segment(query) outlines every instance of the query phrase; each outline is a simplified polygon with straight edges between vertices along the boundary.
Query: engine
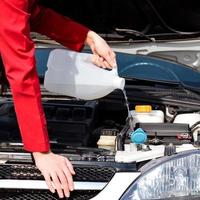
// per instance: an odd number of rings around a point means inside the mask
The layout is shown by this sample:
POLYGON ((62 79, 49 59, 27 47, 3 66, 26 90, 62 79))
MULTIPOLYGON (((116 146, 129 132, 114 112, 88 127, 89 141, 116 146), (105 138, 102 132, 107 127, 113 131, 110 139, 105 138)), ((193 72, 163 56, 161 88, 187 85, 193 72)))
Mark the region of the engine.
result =
POLYGON ((147 161, 152 159, 161 157, 167 155, 171 155, 182 151, 196 149, 199 145, 199 133, 200 115, 198 112, 192 113, 187 113, 171 114, 169 108, 165 106, 165 110, 156 109, 152 109, 152 105, 136 105, 134 110, 131 110, 129 114, 125 125, 119 133, 114 129, 104 129, 97 144, 102 148, 111 149, 116 151, 115 161, 119 162, 123 162, 127 163, 137 161, 135 162, 147 161))

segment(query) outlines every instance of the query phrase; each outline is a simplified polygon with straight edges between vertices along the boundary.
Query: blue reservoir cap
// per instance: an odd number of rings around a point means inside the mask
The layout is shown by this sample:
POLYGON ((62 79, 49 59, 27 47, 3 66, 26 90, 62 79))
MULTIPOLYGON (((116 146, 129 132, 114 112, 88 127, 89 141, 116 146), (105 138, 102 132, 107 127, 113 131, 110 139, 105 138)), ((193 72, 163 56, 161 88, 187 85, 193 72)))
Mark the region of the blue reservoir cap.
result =
POLYGON ((142 144, 146 142, 147 138, 147 134, 140 128, 137 129, 133 132, 131 134, 131 141, 136 144, 142 144))

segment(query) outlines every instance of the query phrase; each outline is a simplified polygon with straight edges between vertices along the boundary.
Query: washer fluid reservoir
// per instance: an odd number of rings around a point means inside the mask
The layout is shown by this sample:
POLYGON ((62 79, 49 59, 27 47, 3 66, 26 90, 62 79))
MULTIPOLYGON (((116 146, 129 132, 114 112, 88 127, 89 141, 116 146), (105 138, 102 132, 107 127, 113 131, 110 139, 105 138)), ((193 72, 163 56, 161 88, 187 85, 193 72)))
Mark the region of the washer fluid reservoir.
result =
POLYGON ((137 123, 163 123, 164 121, 164 115, 163 111, 159 110, 152 110, 152 106, 148 105, 137 105, 136 107, 135 105, 135 110, 132 110, 131 113, 133 118, 134 126, 137 123))

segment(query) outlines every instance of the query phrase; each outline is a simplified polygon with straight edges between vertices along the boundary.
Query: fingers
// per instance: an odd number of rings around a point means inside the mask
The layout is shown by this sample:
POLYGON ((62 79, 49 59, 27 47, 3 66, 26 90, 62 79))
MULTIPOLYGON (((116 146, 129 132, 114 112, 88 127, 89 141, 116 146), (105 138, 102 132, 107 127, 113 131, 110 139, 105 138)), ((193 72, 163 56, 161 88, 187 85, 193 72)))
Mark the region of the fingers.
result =
POLYGON ((51 153, 44 154, 42 153, 34 154, 36 160, 36 164, 38 168, 42 173, 45 179, 47 185, 50 191, 53 193, 57 190, 58 196, 61 198, 65 197, 69 197, 70 193, 70 191, 72 191, 74 187, 73 183, 72 174, 75 174, 73 167, 69 160, 63 157, 50 152, 51 153))
POLYGON ((103 63, 104 68, 112 69, 112 68, 107 61, 104 60, 103 63))
POLYGON ((100 56, 96 54, 94 54, 92 60, 93 63, 99 67, 104 68, 112 69, 113 67, 109 64, 107 60, 100 56))
POLYGON ((93 62, 95 64, 100 67, 105 68, 112 68, 110 69, 117 67, 116 58, 115 54, 113 51, 109 46, 104 39, 99 36, 99 35, 92 31, 89 31, 87 36, 86 43, 87 44, 89 45, 94 55, 93 62))
POLYGON ((63 198, 64 196, 65 194, 65 197, 69 197, 70 195, 70 191, 73 191, 74 186, 73 185, 73 181, 72 176, 67 167, 66 168, 63 172, 60 170, 55 171, 57 172, 51 173, 51 175, 47 172, 42 172, 43 175, 45 179, 47 185, 49 189, 52 193, 55 193, 55 189, 56 189, 58 194, 60 198, 63 198), (50 175, 52 178, 52 181, 50 177, 50 175), (64 191, 64 195, 63 194, 64 191))
POLYGON ((51 181, 50 174, 48 172, 42 171, 42 173, 46 182, 47 185, 49 189, 52 193, 55 193, 55 190, 53 186, 51 181))
POLYGON ((93 54, 92 61, 93 63, 99 67, 103 67, 101 61, 100 62, 100 58, 97 54, 93 54))
POLYGON ((71 174, 75 175, 75 172, 73 166, 70 161, 66 158, 65 159, 67 166, 69 169, 71 173, 71 174))
POLYGON ((65 197, 69 197, 70 195, 70 191, 71 189, 69 188, 73 186, 73 182, 71 174, 69 171, 70 170, 66 170, 68 171, 67 177, 64 172, 60 170, 59 172, 58 170, 58 176, 61 183, 61 188, 63 189, 65 196, 65 197))
POLYGON ((72 191, 74 190, 74 186, 73 179, 71 173, 68 168, 69 167, 64 167, 63 170, 63 172, 66 178, 67 178, 68 186, 69 190, 72 191))
POLYGON ((115 53, 111 50, 110 50, 106 52, 104 56, 105 59, 111 68, 113 68, 117 67, 116 58, 116 57, 115 53))
POLYGON ((45 181, 46 181, 48 187, 52 193, 54 193, 56 188, 59 197, 62 198, 65 196, 65 197, 69 197, 70 195, 70 191, 73 191, 74 189, 74 185, 72 175, 73 172, 74 175, 75 173, 72 166, 70 162, 66 159, 66 161, 67 165, 72 169, 69 169, 65 164, 62 168, 62 170, 58 169, 53 173, 51 173, 52 181, 51 180, 49 174, 47 174, 43 173, 45 177, 45 181), (52 182, 53 180, 53 184, 52 186, 52 182), (64 196, 63 194, 64 191, 64 196), (72 173, 70 172, 72 171, 72 173), (53 188, 55 187, 55 189, 53 188), (53 186, 54 184, 54 187, 53 186))
POLYGON ((63 184, 65 184, 65 181, 63 180, 61 173, 60 175, 61 177, 58 178, 59 175, 55 172, 52 172, 51 175, 53 183, 57 191, 58 195, 60 198, 64 198, 63 190, 64 188, 64 192, 67 196, 68 198, 69 196, 69 191, 68 186, 65 186, 65 188, 62 187, 61 182, 62 181, 64 181, 63 184))
POLYGON ((100 47, 102 48, 95 48, 95 46, 93 46, 93 53, 97 55, 99 57, 100 61, 100 67, 106 68, 110 68, 111 69, 117 67, 116 56, 116 55, 113 50, 109 47, 105 41, 102 41, 100 47))

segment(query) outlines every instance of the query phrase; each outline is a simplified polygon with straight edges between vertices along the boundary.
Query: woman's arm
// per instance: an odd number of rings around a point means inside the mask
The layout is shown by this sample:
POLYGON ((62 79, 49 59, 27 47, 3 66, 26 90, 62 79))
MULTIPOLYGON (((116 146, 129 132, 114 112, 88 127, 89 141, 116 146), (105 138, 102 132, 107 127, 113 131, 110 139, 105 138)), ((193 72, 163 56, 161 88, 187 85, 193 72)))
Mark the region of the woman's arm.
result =
POLYGON ((66 47, 75 51, 81 51, 84 46, 87 35, 89 31, 89 29, 82 25, 74 21, 67 17, 61 15, 51 9, 47 8, 44 7, 36 3, 34 3, 30 10, 31 14, 31 31, 37 32, 47 36, 52 39, 58 42, 66 47))
POLYGON ((60 197, 66 196, 69 196, 69 191, 73 190, 73 185, 72 174, 74 174, 73 167, 67 158, 54 154, 50 150, 46 122, 41 102, 41 97, 38 77, 35 64, 35 53, 34 44, 30 37, 30 15, 28 11, 28 7, 31 0, 26 1, 24 0, 0 0, 0 6, 1 10, 0 15, 0 50, 3 61, 5 67, 6 75, 10 84, 12 93, 18 122, 25 150, 33 152, 36 164, 44 176, 47 184, 49 188, 53 193, 56 189, 60 197), (54 186, 53 188, 52 182, 54 186))
POLYGON ((81 51, 85 44, 89 45, 93 53, 93 61, 97 66, 105 68, 112 68, 116 66, 116 61, 115 54, 112 50, 102 38, 97 34, 86 27, 74 21, 67 17, 61 15, 52 10, 53 9, 46 8, 36 3, 35 2, 31 8, 31 30, 45 35, 55 40, 66 47, 73 50, 77 51, 81 51))

